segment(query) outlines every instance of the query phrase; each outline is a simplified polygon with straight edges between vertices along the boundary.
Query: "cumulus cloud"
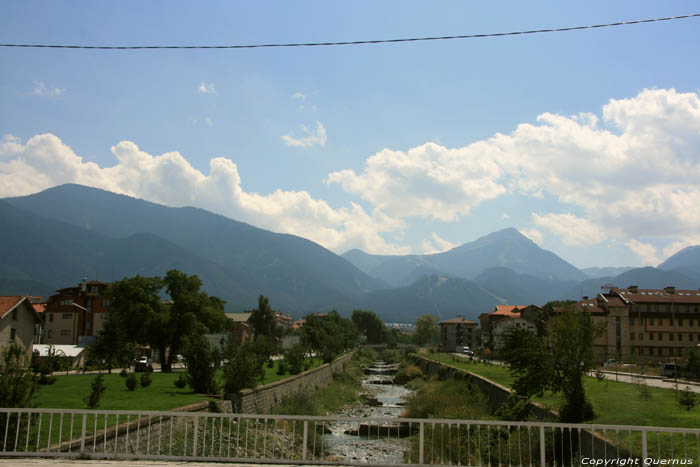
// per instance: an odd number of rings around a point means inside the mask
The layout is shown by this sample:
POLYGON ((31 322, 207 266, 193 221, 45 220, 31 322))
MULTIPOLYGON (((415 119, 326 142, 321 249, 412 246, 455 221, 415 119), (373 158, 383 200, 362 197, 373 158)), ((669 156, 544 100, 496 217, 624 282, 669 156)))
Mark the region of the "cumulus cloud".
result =
POLYGON ((215 85, 212 83, 207 84, 205 81, 202 81, 199 86, 198 88, 198 92, 204 94, 215 94, 217 93, 215 85))
POLYGON ((283 135, 282 138, 286 145, 292 147, 310 147, 316 145, 325 146, 327 139, 326 129, 320 121, 316 121, 316 128, 314 131, 303 125, 300 127, 302 132, 306 135, 298 138, 291 135, 283 135))
POLYGON ((500 218, 499 220, 502 221, 510 219, 511 216, 506 212, 504 212, 500 218))
POLYGON ((369 212, 355 202, 336 210, 325 201, 312 198, 306 191, 290 191, 276 190, 268 195, 245 191, 237 166, 232 160, 221 157, 211 159, 209 173, 205 174, 194 168, 179 152, 167 152, 160 155, 152 155, 143 151, 133 142, 123 141, 110 148, 117 162, 113 167, 103 168, 92 162, 85 161, 57 137, 51 134, 33 136, 24 144, 14 136, 5 136, 0 143, 0 197, 26 195, 57 185, 70 182, 92 186, 172 206, 190 205, 203 208, 274 231, 295 234, 309 238, 334 251, 341 251, 358 247, 374 253, 397 254, 409 253, 408 249, 385 241, 381 234, 403 229, 406 225, 400 220, 386 215, 377 210, 369 212))
POLYGON ((306 100, 307 96, 300 92, 295 92, 291 97, 296 100, 306 100))
POLYGON ((423 240, 421 244, 422 249, 424 254, 431 254, 445 252, 460 245, 457 243, 453 243, 440 237, 437 233, 433 232, 430 237, 423 240))
POLYGON ((656 253, 656 248, 652 245, 648 243, 641 242, 635 239, 631 239, 624 244, 629 248, 641 259, 642 259, 645 265, 650 265, 655 266, 661 262, 656 253))
POLYGON ((655 89, 641 91, 637 96, 625 99, 611 99, 602 109, 601 116, 590 113, 568 116, 544 113, 533 123, 522 123, 510 134, 496 134, 492 137, 460 148, 449 148, 430 142, 403 152, 385 149, 368 158, 362 171, 342 170, 329 174, 326 182, 339 184, 345 191, 356 194, 388 214, 399 217, 411 216, 452 221, 469 214, 474 207, 508 193, 536 197, 551 197, 585 214, 580 220, 551 215, 540 216, 541 226, 560 236, 568 244, 590 244, 607 239, 624 242, 631 238, 657 238, 670 242, 683 241, 700 231, 700 144, 700 98, 696 92, 681 93, 671 89, 655 89), (573 233, 561 224, 572 220, 584 233, 573 233))
POLYGON ((529 239, 536 243, 536 244, 541 245, 543 241, 543 239, 542 235, 540 231, 534 228, 530 228, 528 229, 519 229, 520 233, 527 237, 529 239))
POLYGON ((606 239, 606 235, 597 225, 586 219, 578 217, 570 213, 558 214, 550 213, 542 215, 533 213, 532 217, 535 224, 550 231, 562 239, 565 244, 570 246, 589 245, 598 244, 602 242, 606 239))
POLYGON ((65 93, 65 89, 60 88, 52 86, 47 86, 44 82, 40 81, 34 81, 34 87, 32 93, 33 95, 43 97, 57 97, 62 95, 65 93))

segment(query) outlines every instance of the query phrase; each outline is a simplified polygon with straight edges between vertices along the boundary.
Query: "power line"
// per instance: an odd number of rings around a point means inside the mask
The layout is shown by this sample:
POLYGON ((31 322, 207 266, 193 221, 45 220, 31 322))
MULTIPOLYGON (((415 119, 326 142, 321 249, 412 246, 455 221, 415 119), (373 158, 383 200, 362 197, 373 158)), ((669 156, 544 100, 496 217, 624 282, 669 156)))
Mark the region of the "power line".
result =
POLYGON ((286 43, 251 44, 235 45, 192 45, 188 46, 168 45, 122 46, 63 45, 57 44, 0 44, 0 47, 29 48, 74 49, 121 50, 170 49, 243 49, 266 48, 299 47, 333 46, 352 45, 362 45, 427 41, 485 38, 510 36, 595 29, 668 21, 700 17, 700 13, 686 15, 600 24, 549 29, 544 29, 482 34, 404 38, 330 42, 286 43))

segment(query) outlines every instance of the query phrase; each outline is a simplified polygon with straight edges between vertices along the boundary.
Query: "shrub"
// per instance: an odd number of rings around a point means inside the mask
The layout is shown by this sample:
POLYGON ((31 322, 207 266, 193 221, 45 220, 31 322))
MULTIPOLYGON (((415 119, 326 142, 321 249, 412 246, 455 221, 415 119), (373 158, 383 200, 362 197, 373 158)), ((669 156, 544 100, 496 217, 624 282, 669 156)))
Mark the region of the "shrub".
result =
POLYGON ((305 360, 305 351, 301 345, 297 344, 290 349, 285 356, 285 360, 289 366, 289 370, 290 374, 295 375, 300 373, 304 368, 305 360))
POLYGON ((214 352, 208 341, 202 336, 193 336, 188 342, 183 353, 188 364, 187 369, 187 382, 196 393, 205 394, 209 393, 211 394, 218 393, 219 390, 216 378, 216 369, 214 365, 214 352))
POLYGON ((98 408, 101 396, 106 389, 104 382, 103 375, 98 374, 93 381, 91 387, 91 393, 83 400, 89 409, 93 409, 98 408))
POLYGON ((180 375, 178 379, 173 382, 176 388, 181 389, 183 389, 187 384, 187 380, 185 376, 186 375, 180 375))
POLYGON ((130 373, 127 377, 125 381, 125 384, 128 390, 133 391, 137 388, 138 383, 138 379, 134 373, 130 373))
POLYGON ((221 409, 220 405, 217 401, 213 400, 210 400, 208 404, 208 411, 211 413, 221 413, 221 409))
POLYGON ((126 369, 122 369, 120 373, 120 376, 124 378, 127 378, 129 371, 126 369))
POLYGON ((150 372, 146 372, 141 375, 140 380, 140 382, 139 380, 141 386, 145 388, 149 386, 152 382, 152 378, 151 377, 150 372))
POLYGON ((287 363, 284 361, 280 361, 276 372, 278 375, 282 375, 286 374, 289 370, 287 363))
POLYGON ((38 379, 38 383, 41 385, 49 385, 53 384, 56 380, 56 378, 57 377, 48 375, 49 374, 41 373, 38 379))

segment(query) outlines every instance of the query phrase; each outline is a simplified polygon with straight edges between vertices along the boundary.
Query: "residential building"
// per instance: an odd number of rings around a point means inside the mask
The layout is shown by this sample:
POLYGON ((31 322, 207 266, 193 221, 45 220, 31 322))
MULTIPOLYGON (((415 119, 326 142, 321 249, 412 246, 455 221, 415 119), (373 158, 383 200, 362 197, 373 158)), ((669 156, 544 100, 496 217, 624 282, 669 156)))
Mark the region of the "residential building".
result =
POLYGON ((232 331, 232 338, 237 345, 241 345, 248 342, 251 342, 254 338, 255 333, 253 327, 249 322, 252 313, 248 312, 243 313, 226 313, 226 316, 233 322, 232 331))
POLYGON ((29 297, 25 296, 0 296, 0 350, 10 345, 15 344, 25 349, 28 357, 31 357, 34 342, 40 328, 41 319, 37 313, 29 297))
POLYGON ((594 322, 601 323, 602 333, 594 342, 595 350, 599 359, 604 360, 612 357, 620 360, 644 363, 655 363, 681 357, 686 348, 700 344, 700 290, 677 290, 672 286, 661 289, 641 289, 634 285, 625 289, 612 287, 608 292, 598 294, 593 300, 585 298, 575 305, 577 309, 591 312, 594 322))
POLYGON ((440 349, 444 352, 456 352, 461 351, 464 345, 472 349, 476 346, 476 334, 477 322, 466 319, 460 316, 439 322, 440 330, 440 349))
POLYGON ((277 324, 280 328, 284 330, 288 330, 292 329, 294 323, 294 319, 290 316, 278 311, 274 312, 277 324))
POLYGON ((105 325, 110 304, 106 294, 111 283, 96 281, 88 281, 84 279, 78 286, 60 289, 47 300, 45 311, 44 327, 45 331, 44 342, 48 344, 77 345, 87 338, 97 335, 105 325))
POLYGON ((496 305, 494 311, 488 313, 484 313, 479 316, 482 332, 482 342, 483 346, 495 350, 502 348, 503 344, 503 337, 504 333, 513 328, 522 328, 537 333, 536 320, 539 313, 542 309, 535 305, 523 305, 519 306, 507 305, 496 305))

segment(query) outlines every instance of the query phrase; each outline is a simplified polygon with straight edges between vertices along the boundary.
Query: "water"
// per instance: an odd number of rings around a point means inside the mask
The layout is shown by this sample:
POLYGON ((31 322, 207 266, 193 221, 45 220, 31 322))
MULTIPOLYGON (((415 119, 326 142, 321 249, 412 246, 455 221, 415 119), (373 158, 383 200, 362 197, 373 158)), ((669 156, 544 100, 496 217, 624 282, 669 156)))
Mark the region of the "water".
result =
MULTIPOLYGON (((323 436, 323 443, 331 460, 376 463, 391 463, 402 462, 404 458, 404 451, 409 450, 409 439, 405 437, 399 438, 397 431, 398 425, 392 424, 388 435, 384 433, 377 433, 376 425, 371 426, 369 435, 348 434, 347 431, 355 431, 359 430, 358 423, 332 423, 326 427, 331 431, 323 436)), ((394 372, 396 368, 390 365, 386 365, 382 362, 375 362, 368 375, 362 382, 364 392, 370 399, 375 398, 380 404, 374 406, 367 403, 347 407, 335 414, 342 417, 367 418, 397 418, 401 416, 404 402, 412 391, 403 386, 391 384, 392 378, 389 373, 394 372)), ((385 425, 384 431, 388 430, 385 425)))

